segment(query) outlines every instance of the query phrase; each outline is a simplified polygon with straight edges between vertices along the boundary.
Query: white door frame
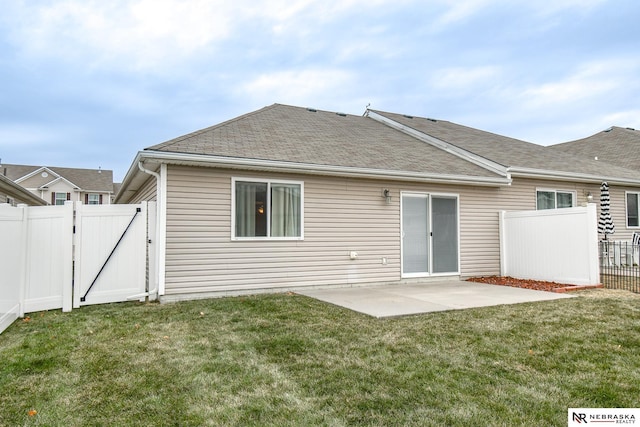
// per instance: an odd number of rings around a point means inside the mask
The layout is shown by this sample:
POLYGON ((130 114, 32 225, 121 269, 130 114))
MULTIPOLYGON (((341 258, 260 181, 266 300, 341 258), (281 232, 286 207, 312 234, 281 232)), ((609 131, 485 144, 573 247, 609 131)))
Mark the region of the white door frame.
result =
POLYGON ((401 278, 416 278, 425 277, 452 276, 460 274, 460 199, 459 194, 453 193, 427 192, 405 191, 401 191, 400 196, 400 220, 401 224, 400 231, 400 246, 401 278), (416 197, 428 199, 428 221, 427 225, 428 229, 428 271, 419 273, 404 273, 404 224, 403 197, 416 197), (457 251, 456 272, 433 273, 433 237, 432 233, 433 227, 433 205, 432 201, 434 197, 451 198, 456 199, 456 227, 457 251))

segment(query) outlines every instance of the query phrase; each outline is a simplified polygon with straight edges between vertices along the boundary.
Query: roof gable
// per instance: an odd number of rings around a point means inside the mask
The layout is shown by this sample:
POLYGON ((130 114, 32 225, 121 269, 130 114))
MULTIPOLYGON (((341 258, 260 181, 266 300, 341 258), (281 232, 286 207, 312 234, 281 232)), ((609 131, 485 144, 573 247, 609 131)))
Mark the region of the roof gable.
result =
POLYGON ((554 152, 563 152, 584 157, 622 166, 631 169, 640 170, 640 131, 630 128, 615 127, 615 126, 585 138, 549 146, 548 149, 554 152))
POLYGON ((273 161, 279 161, 302 164, 336 166, 348 168, 364 168, 383 171, 405 171, 426 174, 430 173, 484 177, 497 177, 496 173, 478 165, 460 158, 393 129, 368 117, 351 115, 276 104, 211 127, 194 132, 148 148, 145 150, 273 161))
POLYGON ((30 180, 46 171, 48 176, 29 183, 27 186, 39 187, 48 183, 57 178, 62 178, 74 187, 84 191, 107 193, 113 193, 113 172, 110 170, 70 168, 63 167, 22 165, 4 164, 0 169, 0 173, 6 173, 6 177, 25 186, 27 180, 30 180))

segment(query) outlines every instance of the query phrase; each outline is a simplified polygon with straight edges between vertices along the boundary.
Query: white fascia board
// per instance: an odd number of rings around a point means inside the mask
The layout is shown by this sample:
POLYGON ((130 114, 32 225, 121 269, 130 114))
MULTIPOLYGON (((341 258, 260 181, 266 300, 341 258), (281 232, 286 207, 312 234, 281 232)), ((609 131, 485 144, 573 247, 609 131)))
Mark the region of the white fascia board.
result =
POLYGON ((476 165, 484 168, 499 175, 509 178, 508 170, 505 166, 473 153, 442 140, 407 126, 369 110, 367 116, 390 127, 413 137, 419 140, 476 165))
POLYGON ((601 175, 584 174, 580 173, 546 170, 517 167, 511 167, 508 169, 512 176, 531 178, 561 180, 566 181, 592 183, 599 183, 606 181, 611 184, 636 186, 640 186, 640 180, 636 180, 617 177, 612 177, 601 175))
POLYGON ((141 161, 147 160, 168 163, 216 167, 249 169, 280 172, 335 176, 339 176, 407 181, 416 181, 474 185, 499 186, 510 185, 511 181, 507 176, 489 177, 478 177, 462 175, 436 174, 429 174, 417 172, 384 170, 326 165, 299 163, 280 161, 240 158, 224 157, 218 156, 150 151, 139 152, 141 161))
POLYGON ((62 176, 59 175, 58 177, 47 183, 43 185, 38 188, 39 190, 54 184, 55 183, 59 181, 63 181, 70 185, 74 190, 79 191, 83 191, 82 189, 73 183, 62 176))
POLYGON ((26 175, 15 180, 16 183, 19 183, 36 175, 42 172, 46 172, 56 177, 60 177, 60 175, 58 174, 46 167, 39 167, 39 168, 26 175))

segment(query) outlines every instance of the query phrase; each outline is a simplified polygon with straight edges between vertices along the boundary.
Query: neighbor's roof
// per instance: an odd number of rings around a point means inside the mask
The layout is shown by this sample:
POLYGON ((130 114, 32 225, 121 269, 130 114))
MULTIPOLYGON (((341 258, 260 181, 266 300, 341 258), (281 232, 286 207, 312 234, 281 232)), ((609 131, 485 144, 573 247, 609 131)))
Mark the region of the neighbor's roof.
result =
POLYGON ((555 152, 564 152, 592 159, 597 158, 599 161, 609 163, 636 170, 640 170, 640 131, 630 128, 612 127, 608 129, 595 134, 586 138, 564 143, 553 145, 548 147, 549 150, 555 152))
MULTIPOLYGON (((603 166, 602 162, 595 161, 591 158, 580 157, 560 150, 550 150, 546 147, 453 123, 448 121, 417 117, 372 110, 376 113, 408 127, 505 166, 515 173, 519 170, 532 169, 564 172, 574 174, 584 174, 634 180, 640 179, 640 172, 622 167, 611 165, 603 166)), ((640 146, 640 136, 638 136, 637 143, 636 147, 640 146)), ((640 153, 636 152, 636 156, 640 159, 640 153)), ((626 143, 631 145, 631 139, 626 143)))
MULTIPOLYGON (((3 164, 0 167, 0 174, 4 174, 14 182, 28 175, 41 169, 45 168, 58 175, 77 186, 83 191, 106 192, 113 193, 114 189, 113 184, 113 173, 111 170, 97 169, 86 169, 46 166, 3 164)), ((52 180, 57 179, 52 176, 52 180)))
POLYGON ((47 202, 14 182, 0 173, 0 192, 14 199, 19 203, 24 203, 28 205, 42 206, 47 204, 47 202))
POLYGON ((274 104, 217 125, 188 134, 148 148, 145 150, 273 161, 282 161, 300 164, 321 165, 389 171, 401 171, 430 174, 496 178, 498 174, 485 168, 439 149, 369 118, 278 104, 274 104))

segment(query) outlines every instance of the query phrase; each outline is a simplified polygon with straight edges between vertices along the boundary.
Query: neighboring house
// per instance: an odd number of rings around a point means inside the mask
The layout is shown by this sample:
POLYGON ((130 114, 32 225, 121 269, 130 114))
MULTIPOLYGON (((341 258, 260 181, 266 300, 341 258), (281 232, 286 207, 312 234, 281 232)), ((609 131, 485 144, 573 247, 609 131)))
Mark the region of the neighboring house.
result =
MULTIPOLYGON (((545 209, 583 205, 598 191, 601 181, 606 180, 615 188, 640 192, 640 172, 615 166, 602 167, 601 162, 549 151, 544 147, 444 121, 369 110, 360 117, 276 104, 202 130, 139 151, 115 200, 120 204, 155 199, 158 203, 159 292, 163 299, 199 298, 227 292, 237 293, 268 289, 422 281, 434 277, 466 277, 500 274, 499 211, 545 209)), ((562 234, 548 245, 564 244, 562 234)))
MULTIPOLYGON (((583 139, 558 144, 548 147, 549 151, 556 153, 566 153, 585 158, 596 160, 602 163, 601 169, 606 170, 612 165, 620 166, 640 172, 640 131, 630 128, 612 127, 583 139)), ((635 188, 631 189, 617 186, 612 186, 610 190, 611 196, 611 207, 616 231, 612 239, 621 240, 629 239, 629 232, 640 231, 640 189, 635 188)))
POLYGON ((42 206, 47 205, 47 202, 4 176, 0 174, 0 204, 9 204, 13 206, 20 204, 24 204, 32 206, 42 206))
POLYGON ((53 205, 62 205, 66 200, 80 201, 86 204, 110 204, 114 192, 113 175, 112 170, 70 168, 26 165, 4 164, 0 166, 0 173, 34 194, 53 205))

